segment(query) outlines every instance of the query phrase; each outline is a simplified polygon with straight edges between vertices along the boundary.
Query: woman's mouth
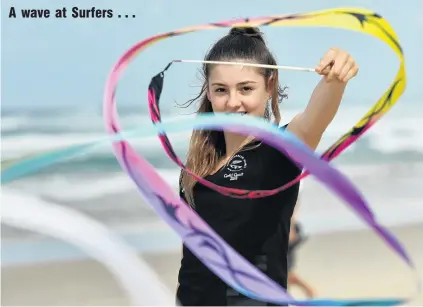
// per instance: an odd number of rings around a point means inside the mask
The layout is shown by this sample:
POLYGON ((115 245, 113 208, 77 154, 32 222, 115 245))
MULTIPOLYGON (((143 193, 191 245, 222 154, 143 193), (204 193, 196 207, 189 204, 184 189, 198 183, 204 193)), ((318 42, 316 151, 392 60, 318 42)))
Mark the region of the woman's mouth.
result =
POLYGON ((230 114, 246 115, 249 113, 245 112, 234 112, 230 114))

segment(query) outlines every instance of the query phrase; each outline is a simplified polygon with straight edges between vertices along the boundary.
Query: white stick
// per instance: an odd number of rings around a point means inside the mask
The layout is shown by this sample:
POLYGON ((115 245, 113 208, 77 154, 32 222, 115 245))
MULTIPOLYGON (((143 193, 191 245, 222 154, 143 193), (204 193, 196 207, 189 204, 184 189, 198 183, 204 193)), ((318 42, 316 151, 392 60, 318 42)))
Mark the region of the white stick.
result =
POLYGON ((273 65, 259 64, 250 63, 234 62, 214 61, 196 60, 195 60, 174 60, 173 62, 194 63, 204 63, 211 64, 232 65, 237 65, 246 66, 257 67, 275 69, 292 70, 310 72, 315 72, 315 69, 311 68, 302 67, 286 66, 273 65))

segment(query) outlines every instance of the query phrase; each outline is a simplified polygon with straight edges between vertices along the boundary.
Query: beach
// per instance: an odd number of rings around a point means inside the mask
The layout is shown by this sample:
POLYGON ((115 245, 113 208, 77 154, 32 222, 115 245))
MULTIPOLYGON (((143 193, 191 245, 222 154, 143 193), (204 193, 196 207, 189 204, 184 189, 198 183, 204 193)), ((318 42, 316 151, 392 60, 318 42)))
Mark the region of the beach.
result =
MULTIPOLYGON (((28 210, 34 205, 71 210, 99 223, 120 237, 156 270, 159 278, 166 284, 172 297, 175 293, 182 241, 142 198, 135 185, 119 166, 108 144, 88 153, 43 169, 33 174, 5 184, 1 188, 2 203, 14 208, 25 206, 28 210)), ((367 225, 352 211, 351 207, 313 177, 302 180, 298 216, 305 233, 309 238, 299 250, 297 266, 299 273, 315 286, 320 298, 373 298, 411 295, 414 290, 414 280, 408 269, 392 251, 368 229, 367 225)), ((423 153, 421 128, 422 114, 419 110, 398 108, 331 163, 350 180, 363 196, 379 222, 396 233, 417 265, 422 276, 423 246, 423 191, 420 184, 423 180, 423 153)), ((2 251, 2 304, 26 306, 73 306, 130 305, 125 293, 105 267, 68 243, 31 231, 10 226, 3 222, 1 227, 2 251)), ((76 113, 60 109, 39 111, 19 110, 4 112, 2 120, 2 156, 12 159, 62 146, 86 142, 104 136, 101 114, 83 109, 76 113), (81 123, 70 126, 69 122, 81 123)), ((131 141, 135 148, 176 192, 180 172, 165 154, 156 135, 148 138, 137 138, 131 141)), ((361 107, 347 108, 349 116, 338 117, 332 124, 317 152, 321 153, 348 129, 366 111, 361 107)), ((142 115, 140 119, 132 109, 122 113, 125 126, 147 124, 150 120, 142 115)), ((170 136, 178 156, 184 157, 189 142, 188 135, 170 136)), ((291 289, 295 297, 304 297, 295 289, 291 289)), ((422 298, 414 300, 414 305, 423 304, 422 298)), ((297 111, 292 109, 291 114, 284 112, 288 119, 297 111)))
MULTIPOLYGON (((319 298, 358 298, 407 297, 413 293, 416 286, 411 272, 398 256, 392 253, 383 242, 368 230, 356 230, 312 235, 298 251, 297 272, 315 287, 319 298)), ((39 306, 103 306, 107 305, 121 306, 130 304, 124 293, 108 271, 100 263, 90 260, 80 260, 76 261, 63 261, 7 267, 2 267, 2 305, 39 306)), ((157 274, 172 294, 176 291, 177 275, 181 256, 179 250, 165 252, 147 253, 140 254, 157 274)), ((416 264, 419 275, 423 277, 423 223, 390 228, 403 244, 416 264)), ((423 296, 421 295, 410 302, 410 306, 423 305, 423 296)), ((305 297, 295 288, 290 291, 294 296, 300 298, 305 297)))

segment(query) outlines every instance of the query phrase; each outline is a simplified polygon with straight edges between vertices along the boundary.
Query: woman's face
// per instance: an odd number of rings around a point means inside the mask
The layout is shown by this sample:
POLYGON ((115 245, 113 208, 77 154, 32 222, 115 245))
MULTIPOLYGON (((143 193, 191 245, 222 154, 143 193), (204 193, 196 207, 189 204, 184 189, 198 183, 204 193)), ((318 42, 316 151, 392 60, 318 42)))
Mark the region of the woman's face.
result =
POLYGON ((237 65, 215 65, 211 70, 209 75, 208 82, 207 96, 212 105, 213 112, 218 113, 239 113, 259 117, 263 117, 266 109, 266 104, 270 97, 269 88, 265 82, 264 76, 259 72, 257 68, 237 65))

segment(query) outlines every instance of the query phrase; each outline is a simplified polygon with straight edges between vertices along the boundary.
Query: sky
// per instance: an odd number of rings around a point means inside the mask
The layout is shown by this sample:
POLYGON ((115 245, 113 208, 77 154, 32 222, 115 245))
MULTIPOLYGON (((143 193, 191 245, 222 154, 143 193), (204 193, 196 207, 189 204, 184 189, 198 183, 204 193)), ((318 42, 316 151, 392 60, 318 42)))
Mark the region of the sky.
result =
MULTIPOLYGON (((233 19, 239 17, 253 17, 310 11, 338 7, 363 7, 377 12, 389 21, 395 30, 405 52, 408 84, 401 102, 414 105, 420 102, 423 96, 422 58, 423 50, 423 0, 396 1, 384 0, 341 1, 337 0, 304 1, 306 0, 274 1, 216 0, 212 1, 198 0, 101 0, 23 0, 17 1, 1 0, 2 44, 2 108, 53 108, 65 106, 93 108, 101 108, 104 86, 109 72, 120 56, 134 44, 150 36, 188 26, 233 19), (12 4, 17 10, 31 8, 55 10, 66 6, 70 11, 72 7, 111 9, 117 14, 137 15, 127 19, 76 19, 69 17, 65 19, 9 19, 8 14, 12 4)), ((344 30, 321 28, 296 28, 262 27, 268 42, 280 65, 314 67, 328 48, 335 46, 344 49, 354 56, 360 68, 359 74, 348 86, 344 100, 346 104, 373 104, 387 88, 395 76, 399 63, 398 58, 389 47, 374 37, 344 30)), ((226 28, 221 30, 203 31, 165 40, 156 44, 142 53, 130 64, 119 85, 117 99, 119 104, 129 106, 139 105, 146 106, 146 90, 151 77, 160 71, 169 62, 175 59, 203 59, 205 52, 219 37, 227 32, 226 28)), ((174 101, 183 102, 193 97, 197 92, 201 81, 198 77, 198 64, 175 64, 166 76, 162 101, 163 108, 174 107, 174 101)), ((280 71, 280 81, 289 87, 288 106, 304 106, 320 77, 313 73, 286 71, 280 71)))

